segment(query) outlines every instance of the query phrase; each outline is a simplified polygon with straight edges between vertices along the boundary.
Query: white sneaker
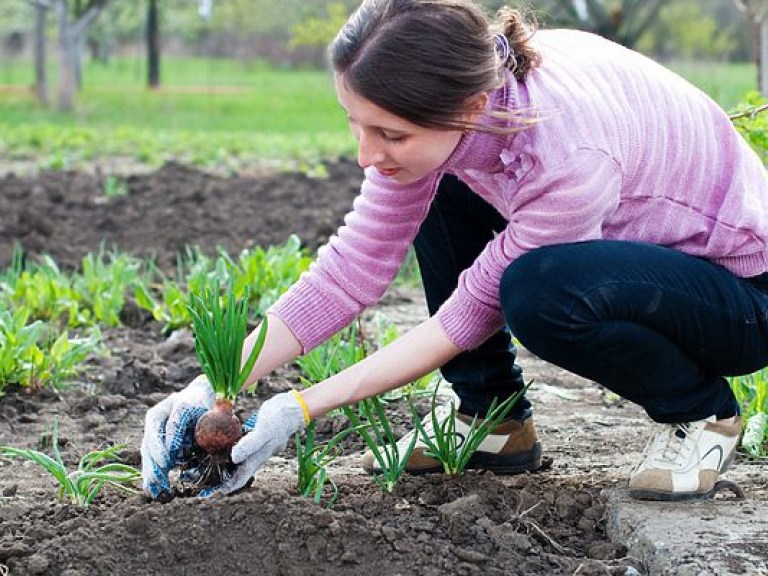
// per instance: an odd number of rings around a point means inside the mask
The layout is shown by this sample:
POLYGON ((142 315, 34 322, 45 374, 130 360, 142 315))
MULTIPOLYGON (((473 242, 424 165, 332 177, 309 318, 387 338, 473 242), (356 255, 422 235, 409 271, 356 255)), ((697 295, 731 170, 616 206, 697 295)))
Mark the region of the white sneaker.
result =
POLYGON ((646 449, 645 457, 632 474, 629 484, 629 492, 632 497, 650 500, 683 500, 710 496, 719 475, 727 470, 733 459, 741 430, 741 416, 736 416, 731 423, 719 421, 713 416, 705 420, 688 423, 667 425, 651 439, 646 449))
MULTIPOLYGON (((467 469, 484 469, 499 474, 516 474, 541 468, 542 451, 531 415, 524 420, 520 421, 511 419, 501 423, 482 441, 468 462, 467 469)), ((438 460, 427 455, 428 447, 419 436, 405 467, 406 472, 412 474, 443 472, 443 466, 438 460)), ((456 445, 459 450, 471 429, 472 418, 456 412, 455 423, 456 445)), ((362 467, 369 473, 380 473, 381 469, 371 450, 367 450, 362 457, 362 467)), ((413 429, 405 435, 397 442, 400 459, 404 457, 417 431, 413 429)), ((451 404, 436 406, 435 415, 440 426, 451 416, 451 404)), ((422 425, 429 438, 434 436, 432 414, 428 413, 422 420, 422 425)))

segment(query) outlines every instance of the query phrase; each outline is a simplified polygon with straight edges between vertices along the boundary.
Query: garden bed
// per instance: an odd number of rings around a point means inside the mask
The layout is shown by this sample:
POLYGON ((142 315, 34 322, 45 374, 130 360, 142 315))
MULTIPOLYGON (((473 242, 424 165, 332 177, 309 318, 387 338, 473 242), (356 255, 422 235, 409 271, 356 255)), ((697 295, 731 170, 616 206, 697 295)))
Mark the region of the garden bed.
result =
MULTIPOLYGON (((88 509, 57 501, 53 479, 30 462, 0 460, 0 574, 103 575, 111 574, 218 575, 232 569, 242 574, 625 574, 630 565, 643 574, 644 566, 607 538, 604 489, 622 486, 644 444, 648 421, 637 407, 614 399, 597 386, 520 352, 527 379, 534 379, 531 395, 548 466, 536 474, 508 477, 472 472, 456 477, 437 475, 404 478, 393 494, 383 494, 358 466, 362 443, 352 436, 344 445, 344 454, 328 470, 340 490, 337 502, 330 510, 296 494, 294 448, 268 462, 249 489, 234 496, 207 500, 178 497, 165 504, 105 490, 88 509)), ((218 246, 235 255, 243 247, 281 243, 296 232, 311 250, 323 243, 343 219, 359 186, 361 171, 349 160, 328 165, 328 178, 319 180, 293 173, 255 178, 220 177, 172 164, 154 173, 126 177, 126 195, 105 198, 103 180, 97 175, 67 172, 0 178, 0 267, 9 265, 14 240, 22 241, 29 258, 48 253, 62 266, 77 267, 83 255, 99 250, 103 242, 142 257, 154 257, 161 266, 171 271, 177 253, 191 244, 213 253, 218 246)), ((199 371, 190 334, 182 330, 168 338, 148 315, 129 303, 121 326, 102 330, 111 355, 93 359, 77 384, 62 392, 8 389, 0 401, 0 445, 39 448, 49 439, 54 417, 59 417, 59 443, 68 465, 85 452, 106 444, 127 443, 123 458, 137 466, 146 409, 185 384, 199 371)), ((424 319, 425 307, 417 289, 400 287, 390 291, 376 309, 404 329, 424 319)), ((263 381, 254 395, 244 395, 238 406, 246 415, 272 394, 298 384, 298 369, 288 366, 263 381)), ((736 464, 733 474, 752 500, 765 500, 764 467, 736 464)), ((403 433, 409 417, 406 405, 393 407, 397 433, 403 433)), ((345 424, 339 416, 318 422, 326 438, 345 424)))

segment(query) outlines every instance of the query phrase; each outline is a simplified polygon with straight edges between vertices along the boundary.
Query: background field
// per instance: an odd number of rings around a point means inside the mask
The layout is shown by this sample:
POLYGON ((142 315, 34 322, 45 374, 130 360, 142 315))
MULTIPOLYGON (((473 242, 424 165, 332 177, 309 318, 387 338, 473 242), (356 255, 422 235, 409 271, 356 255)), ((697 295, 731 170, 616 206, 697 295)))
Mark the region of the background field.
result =
MULTIPOLYGON (((145 87, 144 61, 138 58, 113 59, 108 65, 92 63, 84 69, 84 85, 75 114, 66 115, 37 107, 31 90, 32 66, 25 60, 8 60, 0 64, 0 152, 8 159, 33 157, 42 168, 69 168, 94 157, 126 156, 154 167, 174 158, 201 166, 237 169, 252 165, 311 166, 323 158, 354 154, 355 148, 342 111, 336 101, 330 75, 326 70, 286 69, 225 59, 175 58, 166 60, 163 87, 153 92, 145 87)), ((668 65, 712 96, 726 109, 731 109, 756 87, 755 66, 745 63, 677 62, 668 65)))

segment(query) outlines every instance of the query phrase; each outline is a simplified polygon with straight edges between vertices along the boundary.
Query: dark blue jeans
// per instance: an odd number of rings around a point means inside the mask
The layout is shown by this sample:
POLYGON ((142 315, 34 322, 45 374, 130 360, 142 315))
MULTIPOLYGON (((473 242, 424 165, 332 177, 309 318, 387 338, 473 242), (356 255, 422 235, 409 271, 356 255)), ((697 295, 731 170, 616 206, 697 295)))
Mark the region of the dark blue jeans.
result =
MULTIPOLYGON (((455 289, 461 272, 470 266, 494 235, 506 227, 507 222, 495 209, 475 194, 455 177, 447 176, 440 183, 436 197, 414 243, 430 315, 434 314, 455 289)), ((442 367, 441 372, 461 400, 459 411, 465 414, 485 416, 494 397, 500 402, 524 389, 523 370, 515 363, 517 351, 508 331, 500 331, 475 350, 461 353, 442 367)), ((510 415, 518 419, 526 417, 530 411, 530 402, 522 397, 510 415)))
MULTIPOLYGON (((544 360, 592 380, 643 407, 651 418, 659 422, 687 422, 712 416, 729 417, 739 410, 725 376, 747 374, 768 365, 768 274, 750 280, 737 277, 719 265, 665 247, 642 243, 603 240, 543 247, 527 253, 507 267, 500 286, 501 306, 507 325, 525 347, 544 360)), ((497 228, 506 224, 495 211, 454 178, 443 180, 434 205, 420 232, 416 247, 431 313, 435 311, 452 277, 456 286, 455 267, 470 263, 497 228), (448 263, 439 264, 440 245, 448 263)), ((507 397, 523 384, 520 369, 514 366, 515 349, 501 349, 510 337, 503 331, 472 352, 461 354, 443 368, 443 374, 470 410, 481 410, 493 396, 507 397)))

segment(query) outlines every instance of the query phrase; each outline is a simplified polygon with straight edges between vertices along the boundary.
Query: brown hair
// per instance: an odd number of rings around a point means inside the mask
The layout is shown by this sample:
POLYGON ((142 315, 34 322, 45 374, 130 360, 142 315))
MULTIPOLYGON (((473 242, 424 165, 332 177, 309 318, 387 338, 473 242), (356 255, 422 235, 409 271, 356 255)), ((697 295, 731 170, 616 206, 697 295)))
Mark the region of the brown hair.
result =
POLYGON ((511 127, 508 122, 472 124, 458 120, 470 96, 498 88, 503 82, 502 68, 506 67, 518 78, 523 78, 539 61, 539 56, 530 43, 535 27, 527 25, 521 12, 507 8, 499 10, 497 22, 491 24, 480 7, 470 0, 364 0, 342 28, 329 47, 329 57, 334 71, 341 74, 351 90, 382 108, 413 123, 424 127, 453 130, 473 129, 495 133, 510 133, 521 129, 521 124, 530 123, 522 117, 520 111, 492 111, 492 117, 515 121, 511 127), (495 36, 497 32, 506 36, 510 48, 508 58, 502 64, 495 36))

